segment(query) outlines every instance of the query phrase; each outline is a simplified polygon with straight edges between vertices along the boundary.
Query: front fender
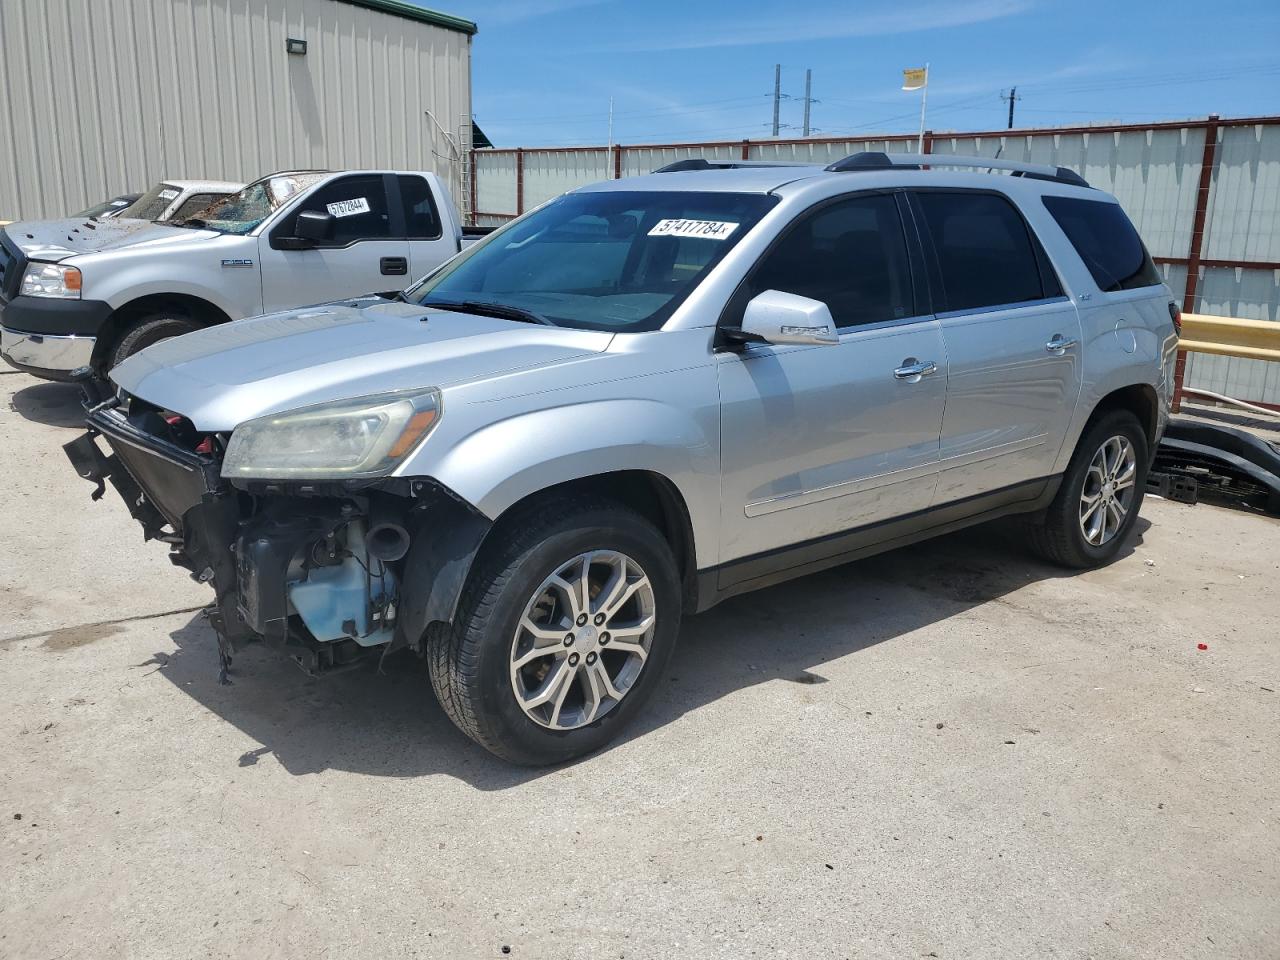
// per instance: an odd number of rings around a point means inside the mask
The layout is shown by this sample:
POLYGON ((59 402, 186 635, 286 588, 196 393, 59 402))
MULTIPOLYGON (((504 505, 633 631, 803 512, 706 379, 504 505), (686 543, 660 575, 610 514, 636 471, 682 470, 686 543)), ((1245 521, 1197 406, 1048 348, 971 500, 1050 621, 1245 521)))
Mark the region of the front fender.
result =
POLYGON ((416 458, 403 468, 406 475, 431 475, 494 521, 522 499, 564 482, 621 471, 643 471, 663 476, 675 486, 689 509, 698 567, 713 565, 719 525, 718 420, 713 406, 697 417, 655 399, 630 398, 583 402, 522 413, 482 427, 453 443, 447 453, 431 464, 416 458))

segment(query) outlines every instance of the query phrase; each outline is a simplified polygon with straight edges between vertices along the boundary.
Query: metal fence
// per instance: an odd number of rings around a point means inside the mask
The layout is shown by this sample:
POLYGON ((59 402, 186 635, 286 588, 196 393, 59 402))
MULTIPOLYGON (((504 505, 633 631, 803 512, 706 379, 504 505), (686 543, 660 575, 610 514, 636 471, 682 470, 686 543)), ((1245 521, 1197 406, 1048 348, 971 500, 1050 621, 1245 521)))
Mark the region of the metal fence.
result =
MULTIPOLYGON (((1226 119, 1210 116, 1200 121, 957 133, 925 133, 925 153, 991 156, 1069 167, 1118 198, 1138 226, 1170 288, 1180 297, 1185 312, 1280 321, 1280 116, 1226 119)), ((859 151, 914 152, 918 141, 915 134, 861 140, 820 138, 600 147, 487 149, 474 151, 471 204, 477 224, 497 225, 563 192, 597 180, 644 174, 665 164, 694 156, 712 159, 800 160, 824 164, 859 151)), ((1280 405, 1280 364, 1250 359, 1191 354, 1186 361, 1186 385, 1280 405)))

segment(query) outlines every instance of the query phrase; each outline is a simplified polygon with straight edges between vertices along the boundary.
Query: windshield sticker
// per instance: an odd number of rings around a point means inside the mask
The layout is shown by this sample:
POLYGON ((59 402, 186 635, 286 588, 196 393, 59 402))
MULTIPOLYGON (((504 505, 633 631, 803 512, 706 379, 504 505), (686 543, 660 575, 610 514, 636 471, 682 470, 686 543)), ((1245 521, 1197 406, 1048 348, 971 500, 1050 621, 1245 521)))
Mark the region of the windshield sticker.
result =
POLYGON ((683 219, 665 219, 658 222, 649 232, 649 236, 665 236, 686 237, 719 240, 727 239, 740 224, 735 222, 729 222, 683 219))
POLYGON ((361 197, 328 204, 326 208, 330 214, 336 218, 341 218, 370 212, 370 207, 367 198, 361 197))
POLYGON ((165 190, 161 190, 158 195, 160 199, 168 201, 175 199, 179 196, 180 191, 173 189, 167 189, 165 190))

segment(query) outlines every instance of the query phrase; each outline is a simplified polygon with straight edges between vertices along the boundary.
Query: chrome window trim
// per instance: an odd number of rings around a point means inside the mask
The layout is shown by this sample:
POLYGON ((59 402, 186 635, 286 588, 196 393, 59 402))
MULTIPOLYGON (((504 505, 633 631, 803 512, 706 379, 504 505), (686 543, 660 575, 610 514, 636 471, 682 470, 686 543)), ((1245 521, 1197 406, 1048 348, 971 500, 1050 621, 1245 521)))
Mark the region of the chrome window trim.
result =
POLYGON ((937 319, 942 320, 953 318, 1040 307, 1055 304, 1072 302, 1070 297, 1065 295, 1057 297, 1043 298, 1032 301, 1022 301, 1010 303, 942 312, 936 314, 937 319))

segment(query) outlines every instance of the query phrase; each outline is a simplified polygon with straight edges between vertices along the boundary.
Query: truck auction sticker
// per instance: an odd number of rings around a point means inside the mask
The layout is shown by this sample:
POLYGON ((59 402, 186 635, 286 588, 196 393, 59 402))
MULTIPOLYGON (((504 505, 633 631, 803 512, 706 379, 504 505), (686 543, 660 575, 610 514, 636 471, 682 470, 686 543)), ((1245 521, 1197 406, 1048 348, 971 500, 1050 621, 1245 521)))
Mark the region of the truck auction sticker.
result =
POLYGON ((720 240, 727 239, 740 224, 733 222, 729 222, 681 219, 665 219, 658 222, 649 232, 649 236, 664 236, 687 237, 720 240))
POLYGON ((367 198, 361 197, 327 204, 327 211, 336 218, 340 218, 370 212, 370 208, 367 198))

